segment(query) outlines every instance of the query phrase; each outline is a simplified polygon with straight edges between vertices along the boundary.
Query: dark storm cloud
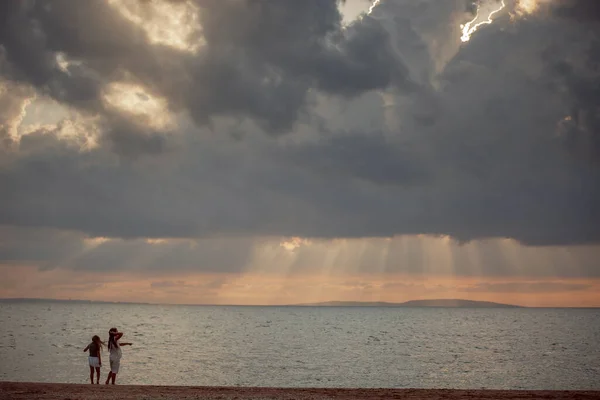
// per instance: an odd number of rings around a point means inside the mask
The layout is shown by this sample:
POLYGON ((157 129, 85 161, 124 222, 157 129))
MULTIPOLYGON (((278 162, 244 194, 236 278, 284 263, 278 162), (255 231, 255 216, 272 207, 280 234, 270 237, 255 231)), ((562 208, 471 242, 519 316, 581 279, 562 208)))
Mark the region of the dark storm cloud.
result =
POLYGON ((567 144, 561 128, 561 121, 567 117, 573 120, 594 114, 597 107, 594 94, 600 71, 589 67, 586 61, 591 47, 598 38, 598 32, 561 19, 534 19, 515 21, 512 31, 504 29, 500 22, 476 34, 447 66, 441 76, 446 86, 437 99, 443 106, 433 127, 421 130, 421 135, 435 135, 434 146, 440 161, 461 177, 453 182, 461 186, 443 195, 448 206, 437 218, 446 220, 457 238, 469 238, 493 235, 493 230, 531 245, 586 242, 595 242, 600 238, 599 175, 598 165, 590 165, 590 158, 594 159, 594 129, 589 129, 589 124, 580 124, 574 146, 567 144), (547 35, 549 31, 562 32, 554 36, 547 35), (563 68, 554 68, 561 60, 563 68))
POLYGON ((211 52, 229 52, 251 66, 256 66, 266 79, 287 80, 310 79, 306 82, 328 93, 353 96, 369 90, 386 88, 393 83, 401 85, 406 84, 407 74, 400 59, 391 51, 388 33, 379 22, 367 17, 353 23, 345 30, 341 30, 341 17, 336 0, 308 0, 300 3, 290 0, 265 2, 212 0, 200 2, 202 30, 211 52), (262 70, 263 65, 272 71, 262 70))
POLYGON ((5 78, 29 84, 41 94, 81 111, 88 115, 100 115, 108 144, 121 154, 155 153, 163 147, 159 135, 145 134, 137 124, 126 120, 117 112, 107 109, 101 95, 105 84, 123 77, 127 70, 143 67, 147 75, 157 70, 158 59, 171 56, 166 49, 157 50, 158 54, 153 54, 143 32, 124 19, 108 6, 108 2, 95 0, 75 3, 60 1, 4 2, 0 6, 0 45, 4 52, 6 61, 0 71, 5 78), (59 54, 75 62, 62 69, 57 59, 59 54))
POLYGON ((565 35, 554 43, 543 49, 543 58, 549 75, 553 77, 552 83, 557 89, 562 91, 571 104, 567 121, 563 121, 559 132, 564 143, 570 154, 578 158, 583 162, 600 163, 600 82, 600 7, 600 3, 595 1, 581 0, 565 0, 555 3, 550 3, 552 15, 560 20, 573 21, 572 26, 577 26, 584 35, 578 35, 573 30, 565 31, 565 35))
MULTIPOLYGON (((368 17, 354 23, 347 29, 342 29, 338 4, 336 0, 278 1, 263 2, 249 1, 198 1, 204 44, 196 56, 164 46, 151 45, 143 30, 128 21, 104 0, 93 0, 75 3, 67 0, 46 1, 39 0, 34 2, 4 2, 1 7, 0 40, 9 63, 2 73, 31 84, 40 91, 62 102, 91 113, 107 114, 101 98, 102 87, 109 82, 127 77, 145 85, 155 93, 166 97, 173 109, 187 111, 195 121, 204 124, 217 115, 251 117, 272 133, 284 133, 290 130, 304 108, 308 91, 313 88, 335 95, 350 97, 372 90, 390 87, 408 88, 414 86, 409 83, 406 69, 390 47, 388 33, 378 22, 368 17), (59 54, 73 62, 65 72, 55 57, 59 54)), ((108 128, 108 136, 122 153, 129 153, 132 141, 138 140, 140 135, 134 131, 108 128)), ((141 142, 141 150, 147 148, 151 153, 159 150, 160 144, 141 142)))
POLYGON ((113 151, 118 154, 130 158, 140 154, 151 155, 155 155, 165 152, 169 147, 169 139, 159 130, 141 126, 119 115, 113 117, 104 123, 105 133, 104 140, 113 151))
MULTIPOLYGON (((334 1, 280 2, 199 1, 207 44, 196 56, 148 42, 142 31, 123 19, 103 2, 35 2, 35 7, 5 10, 2 38, 10 66, 8 74, 86 112, 101 112, 105 137, 98 148, 83 152, 49 128, 22 137, 19 152, 7 153, 0 170, 0 224, 81 231, 91 235, 127 238, 150 237, 208 237, 222 234, 327 237, 391 236, 398 234, 448 234, 461 241, 505 236, 530 245, 597 243, 600 238, 600 208, 599 166, 580 155, 591 149, 581 137, 594 143, 597 71, 591 62, 598 36, 594 27, 582 27, 570 18, 529 18, 509 24, 508 16, 482 29, 458 49, 458 25, 469 18, 462 1, 449 2, 389 0, 375 13, 343 31, 334 1), (242 119, 213 124, 214 136, 205 128, 181 127, 172 140, 158 132, 143 130, 139 122, 105 110, 96 93, 109 79, 122 78, 125 70, 150 91, 166 96, 172 109, 187 110, 196 122, 205 122, 215 115, 250 116, 259 126, 242 119), (364 91, 392 86, 407 88, 412 81, 419 82, 419 91, 404 91, 384 105, 378 95, 358 96, 364 91), (52 56, 56 50, 83 62, 69 73, 60 70, 52 56), (309 116, 287 135, 274 138, 262 134, 289 129, 301 111, 309 116), (114 157, 113 150, 122 155, 149 153, 155 156, 139 159, 114 157), (332 96, 349 106, 335 115, 332 96), (458 52, 451 57, 439 49, 446 43, 458 52), (236 128, 244 140, 230 140, 236 128), (114 21, 110 32, 105 32, 107 21, 114 21), (562 125, 568 115, 575 125, 562 125), (23 29, 25 37, 12 36, 23 29)), ((109 253, 97 253, 104 261, 87 260, 80 268, 112 264, 109 253)), ((110 251, 128 253, 118 246, 110 251)))
POLYGON ((288 160, 309 169, 313 169, 316 173, 334 178, 338 176, 353 177, 375 184, 406 185, 427 183, 430 173, 409 144, 404 146, 386 140, 383 132, 373 132, 369 135, 346 133, 339 135, 324 137, 317 142, 301 146, 292 146, 280 153, 288 160))
POLYGON ((0 259, 5 263, 15 263, 19 264, 27 262, 37 264, 49 260, 59 259, 69 254, 75 254, 83 249, 82 243, 82 235, 72 232, 68 232, 51 229, 33 229, 18 227, 14 227, 0 226, 0 259))
MULTIPOLYGON (((39 2, 3 2, 0 6, 0 44, 3 48, 7 64, 3 65, 2 74, 7 77, 30 83, 41 92, 49 95, 58 100, 84 108, 98 100, 101 81, 93 72, 81 67, 74 67, 67 72, 60 69, 56 59, 56 52, 69 47, 69 43, 56 47, 55 38, 46 25, 43 18, 56 9, 52 6, 45 7, 39 2)), ((72 30, 70 35, 66 32, 67 24, 63 24, 62 38, 71 41, 79 37, 77 29, 72 30)), ((66 21, 69 14, 59 15, 66 21)), ((89 19, 90 23, 95 21, 94 17, 89 19)), ((95 2, 80 3, 88 5, 95 2)), ((103 13, 97 13, 99 18, 103 13)), ((77 24, 77 19, 71 20, 77 24)), ((100 106, 93 104, 92 108, 100 106)))
POLYGON ((284 132, 289 130, 303 108, 308 90, 312 87, 331 94, 351 97, 370 90, 387 88, 392 85, 403 88, 410 88, 407 72, 400 59, 390 48, 388 32, 376 21, 367 17, 354 23, 347 29, 341 30, 341 17, 336 1, 311 0, 302 2, 284 0, 269 2, 235 1, 217 1, 199 2, 202 28, 207 45, 199 60, 193 62, 196 69, 190 73, 199 90, 189 91, 187 102, 193 118, 200 121, 214 114, 237 114, 255 117, 271 132, 284 132))
POLYGON ((557 16, 575 19, 579 21, 600 21, 600 2, 593 0, 562 0, 553 5, 553 11, 557 16))

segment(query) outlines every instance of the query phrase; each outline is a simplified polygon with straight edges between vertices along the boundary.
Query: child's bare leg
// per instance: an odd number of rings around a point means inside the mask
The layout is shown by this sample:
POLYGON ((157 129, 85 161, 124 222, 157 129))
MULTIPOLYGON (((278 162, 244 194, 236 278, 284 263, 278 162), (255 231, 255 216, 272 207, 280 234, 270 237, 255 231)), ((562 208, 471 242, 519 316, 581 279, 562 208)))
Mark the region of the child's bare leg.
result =
POLYGON ((92 366, 88 367, 90 368, 90 383, 93 384, 94 382, 93 378, 94 376, 94 368, 92 366))
POLYGON ((96 367, 96 376, 97 374, 96 384, 99 384, 100 372, 100 368, 96 367))
POLYGON ((112 371, 109 371, 107 378, 105 382, 105 384, 109 384, 110 378, 111 380, 112 371))
POLYGON ((115 384, 116 374, 117 373, 113 373, 112 376, 112 382, 113 386, 115 384))

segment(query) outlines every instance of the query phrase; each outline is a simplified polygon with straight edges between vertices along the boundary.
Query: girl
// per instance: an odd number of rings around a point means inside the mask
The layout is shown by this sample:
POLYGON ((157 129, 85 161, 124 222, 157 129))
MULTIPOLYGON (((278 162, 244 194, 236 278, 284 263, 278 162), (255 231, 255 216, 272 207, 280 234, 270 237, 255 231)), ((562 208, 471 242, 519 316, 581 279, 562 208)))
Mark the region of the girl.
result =
POLYGON ((122 357, 121 346, 133 345, 130 343, 118 343, 119 339, 123 336, 123 332, 118 332, 117 328, 111 328, 109 331, 108 347, 110 354, 109 358, 110 362, 110 370, 106 380, 105 384, 109 384, 110 380, 114 386, 115 382, 116 376, 119 370, 121 355, 122 357))
POLYGON ((94 370, 95 368, 97 377, 96 384, 100 383, 99 382, 101 363, 101 350, 104 343, 100 339, 96 334, 92 338, 92 342, 86 346, 83 352, 89 351, 89 355, 88 360, 89 360, 90 376, 90 383, 93 384, 94 382, 94 370))

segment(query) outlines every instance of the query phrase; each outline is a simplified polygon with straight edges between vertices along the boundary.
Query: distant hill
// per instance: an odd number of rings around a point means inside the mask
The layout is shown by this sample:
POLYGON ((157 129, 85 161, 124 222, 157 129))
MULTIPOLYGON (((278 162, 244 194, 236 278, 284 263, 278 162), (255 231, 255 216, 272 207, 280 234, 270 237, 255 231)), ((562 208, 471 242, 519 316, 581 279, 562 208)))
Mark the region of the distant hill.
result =
POLYGON ((141 304, 143 305, 150 304, 152 303, 130 302, 120 302, 110 301, 92 300, 70 299, 63 299, 41 298, 0 298, 0 303, 46 303, 50 302, 55 303, 72 303, 95 304, 141 304))
POLYGON ((457 308, 522 308, 522 306, 498 303, 491 302, 456 299, 434 299, 430 300, 413 300, 401 303, 381 302, 366 302, 344 301, 334 301, 314 303, 304 304, 298 304, 298 306, 308 306, 351 307, 434 307, 457 308))
MULTIPOLYGON (((435 299, 431 300, 413 300, 401 303, 383 302, 338 301, 332 301, 315 303, 293 304, 287 306, 311 306, 334 307, 434 307, 457 308, 523 308, 522 306, 482 301, 477 301, 457 299, 435 299)), ((140 305, 153 304, 155 303, 124 302, 96 301, 89 300, 63 299, 23 298, 22 298, 0 298, 0 303, 45 303, 49 302, 58 303, 104 304, 127 304, 140 305)))

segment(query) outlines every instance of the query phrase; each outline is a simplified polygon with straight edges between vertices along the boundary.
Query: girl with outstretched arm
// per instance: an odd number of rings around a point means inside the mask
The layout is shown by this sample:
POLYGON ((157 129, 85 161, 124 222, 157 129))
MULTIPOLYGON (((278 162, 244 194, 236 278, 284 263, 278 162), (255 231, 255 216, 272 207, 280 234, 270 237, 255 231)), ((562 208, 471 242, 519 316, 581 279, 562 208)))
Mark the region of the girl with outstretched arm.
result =
POLYGON ((110 355, 109 357, 110 363, 110 370, 106 380, 105 384, 109 384, 110 380, 114 386, 115 382, 116 376, 119 371, 120 366, 120 362, 122 355, 121 346, 131 346, 133 343, 120 343, 119 340, 123 335, 123 332, 119 332, 116 328, 111 328, 109 331, 108 347, 110 355))

